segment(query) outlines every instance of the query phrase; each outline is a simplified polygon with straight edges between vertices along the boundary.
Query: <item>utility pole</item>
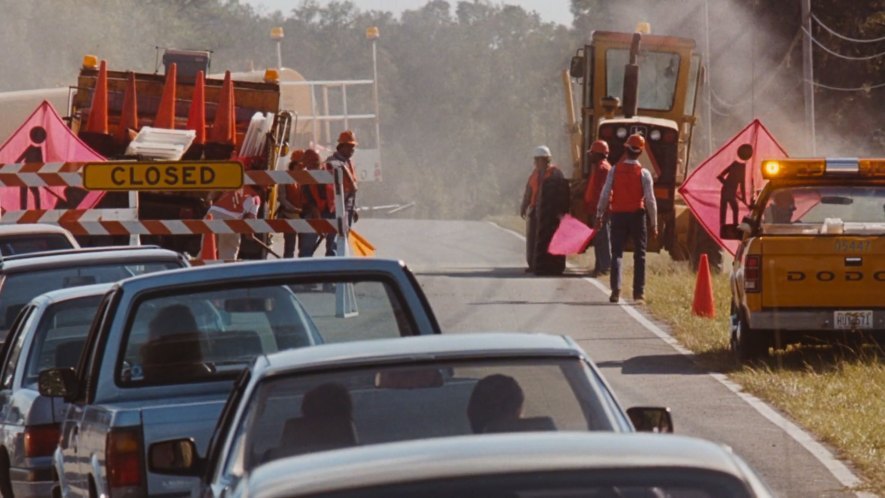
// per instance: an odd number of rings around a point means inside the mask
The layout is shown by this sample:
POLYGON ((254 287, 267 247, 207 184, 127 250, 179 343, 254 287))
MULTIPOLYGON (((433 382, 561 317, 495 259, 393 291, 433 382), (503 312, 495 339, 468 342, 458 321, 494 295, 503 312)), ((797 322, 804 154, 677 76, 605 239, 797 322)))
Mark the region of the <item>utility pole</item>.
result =
POLYGON ((812 49, 811 0, 800 0, 801 6, 802 24, 804 28, 803 47, 803 65, 804 95, 805 115, 807 135, 808 147, 812 156, 816 156, 816 140, 815 121, 814 98, 814 90, 813 83, 814 79, 812 49))
POLYGON ((712 114, 712 56, 710 46, 709 4, 708 0, 704 0, 705 35, 704 46, 704 50, 707 61, 705 79, 707 83, 704 90, 705 94, 706 106, 704 120, 705 118, 707 129, 707 156, 713 155, 712 114))

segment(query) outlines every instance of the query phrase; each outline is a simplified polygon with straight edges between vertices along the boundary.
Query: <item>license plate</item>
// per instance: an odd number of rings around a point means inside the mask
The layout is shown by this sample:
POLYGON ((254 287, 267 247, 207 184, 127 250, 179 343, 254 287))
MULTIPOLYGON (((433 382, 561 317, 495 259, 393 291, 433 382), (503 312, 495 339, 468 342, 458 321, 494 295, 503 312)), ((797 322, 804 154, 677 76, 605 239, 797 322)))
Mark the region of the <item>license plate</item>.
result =
POLYGON ((834 311, 834 329, 873 329, 873 310, 853 310, 851 311, 834 311))

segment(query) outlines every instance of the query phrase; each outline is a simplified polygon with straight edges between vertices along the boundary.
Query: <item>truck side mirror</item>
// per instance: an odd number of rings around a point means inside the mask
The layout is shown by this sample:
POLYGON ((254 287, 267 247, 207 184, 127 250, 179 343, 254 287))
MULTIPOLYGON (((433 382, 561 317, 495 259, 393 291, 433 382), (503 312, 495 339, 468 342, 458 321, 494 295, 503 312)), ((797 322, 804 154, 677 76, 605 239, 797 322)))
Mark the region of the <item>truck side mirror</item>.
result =
POLYGON ((150 445, 148 453, 148 467, 151 472, 183 476, 199 476, 202 472, 203 460, 199 457, 197 449, 193 439, 186 438, 158 442, 150 445))
POLYGON ((728 224, 720 226, 720 238, 724 240, 742 240, 745 233, 740 227, 746 224, 740 224, 742 225, 732 224, 728 224))
POLYGON ((670 409, 666 407, 632 407, 627 410, 627 414, 633 424, 635 429, 640 432, 669 433, 673 433, 673 423, 670 409))
POLYGON ((78 392, 78 383, 76 371, 70 367, 64 368, 53 368, 40 371, 38 378, 38 388, 39 392, 42 396, 53 397, 61 397, 67 402, 72 401, 78 392))
POLYGON ((569 74, 572 78, 583 78, 585 73, 585 57, 581 56, 573 56, 570 61, 569 74))

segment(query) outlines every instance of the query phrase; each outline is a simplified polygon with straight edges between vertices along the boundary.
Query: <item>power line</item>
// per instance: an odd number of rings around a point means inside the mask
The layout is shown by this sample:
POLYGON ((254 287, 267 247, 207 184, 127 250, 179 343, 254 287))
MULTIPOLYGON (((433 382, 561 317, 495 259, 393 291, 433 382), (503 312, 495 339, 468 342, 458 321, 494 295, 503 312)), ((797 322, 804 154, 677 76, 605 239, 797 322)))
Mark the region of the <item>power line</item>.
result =
POLYGON ((814 14, 811 14, 811 18, 819 24, 823 28, 828 32, 834 36, 843 40, 855 43, 876 43, 880 42, 885 41, 885 37, 876 38, 874 39, 858 39, 849 37, 841 34, 837 32, 828 26, 814 14))
POLYGON ((849 56, 841 54, 830 49, 824 45, 819 41, 803 26, 801 29, 816 45, 828 53, 836 57, 847 60, 858 61, 865 61, 877 58, 885 55, 885 51, 880 53, 867 56, 849 56))
POLYGON ((814 81, 810 82, 815 86, 826 89, 836 91, 850 92, 861 91, 869 91, 885 87, 885 83, 883 83, 872 85, 867 85, 855 88, 837 87, 828 85, 814 81))

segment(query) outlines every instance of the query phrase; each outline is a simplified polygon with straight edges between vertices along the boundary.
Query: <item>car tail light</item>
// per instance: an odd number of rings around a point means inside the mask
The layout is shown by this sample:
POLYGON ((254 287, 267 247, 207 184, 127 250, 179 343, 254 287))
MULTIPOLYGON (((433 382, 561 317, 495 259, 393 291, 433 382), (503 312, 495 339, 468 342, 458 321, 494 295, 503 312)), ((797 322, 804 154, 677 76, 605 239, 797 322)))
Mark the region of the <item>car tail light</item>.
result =
POLYGON ((746 292, 759 292, 761 289, 761 263, 759 255, 747 255, 744 266, 744 288, 746 292))
POLYGON ((24 452, 26 457, 32 457, 51 456, 58 444, 60 435, 60 429, 58 424, 45 424, 47 425, 26 426, 24 430, 24 452))
POLYGON ((143 465, 143 444, 140 431, 136 428, 112 430, 107 437, 106 444, 106 457, 107 477, 111 496, 140 497, 145 495, 143 465))

